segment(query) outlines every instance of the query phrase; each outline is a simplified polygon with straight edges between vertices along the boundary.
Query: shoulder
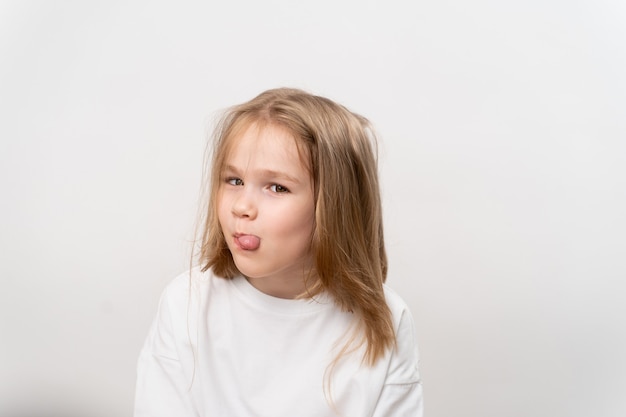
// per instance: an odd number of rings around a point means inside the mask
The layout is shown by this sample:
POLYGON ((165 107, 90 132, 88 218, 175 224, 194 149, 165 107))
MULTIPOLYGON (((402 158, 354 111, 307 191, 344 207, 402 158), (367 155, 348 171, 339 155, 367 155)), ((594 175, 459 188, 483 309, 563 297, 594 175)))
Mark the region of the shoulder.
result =
POLYGON ((229 280, 215 276, 211 270, 203 271, 198 267, 193 268, 181 273, 170 281, 165 287, 163 291, 163 296, 176 298, 182 295, 189 295, 190 291, 200 290, 222 285, 229 280))
POLYGON ((408 315, 410 319, 411 317, 410 311, 407 304, 403 298, 396 292, 391 288, 387 285, 385 283, 383 287, 384 289, 385 299, 395 321, 399 321, 404 315, 408 315))
POLYGON ((198 318, 198 312, 205 308, 210 298, 214 298, 228 290, 229 280, 217 277, 210 271, 202 271, 198 268, 193 268, 180 274, 174 278, 166 285, 161 294, 154 323, 155 334, 159 334, 161 339, 181 340, 188 341, 188 327, 194 324, 198 318))
POLYGON ((410 310, 405 300, 392 289, 385 284, 384 289, 386 302, 391 312, 398 342, 402 342, 403 340, 408 340, 411 345, 416 345, 416 338, 414 321, 410 310))
POLYGON ((191 288, 195 288, 202 284, 213 280, 215 277, 210 270, 206 271, 202 271, 198 266, 181 273, 175 277, 166 285, 165 290, 166 293, 187 290, 191 288))
POLYGON ((171 280, 163 289, 159 303, 159 311, 168 311, 174 316, 178 316, 183 314, 187 315, 189 309, 193 309, 198 308, 209 301, 209 299, 228 290, 230 280, 215 276, 211 270, 203 271, 198 266, 180 274, 171 280))
POLYGON ((391 311, 396 335, 396 345, 392 355, 386 383, 415 383, 419 382, 418 361, 419 363, 416 331, 414 321, 407 303, 396 292, 385 284, 384 290, 387 303, 391 311))

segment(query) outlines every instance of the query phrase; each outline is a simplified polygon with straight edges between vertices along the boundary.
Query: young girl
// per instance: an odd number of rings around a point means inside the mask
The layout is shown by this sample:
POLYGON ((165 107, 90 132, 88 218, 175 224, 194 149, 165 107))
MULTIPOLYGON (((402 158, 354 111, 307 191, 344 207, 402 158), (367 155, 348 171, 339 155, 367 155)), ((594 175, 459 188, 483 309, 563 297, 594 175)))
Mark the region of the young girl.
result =
POLYGON ((414 325, 406 304, 384 284, 387 272, 374 137, 367 120, 328 99, 290 88, 266 91, 249 102, 230 108, 216 131, 210 181, 210 195, 203 223, 199 266, 175 279, 164 291, 155 320, 139 358, 135 417, 236 416, 300 417, 305 416, 422 416, 422 397, 414 325))

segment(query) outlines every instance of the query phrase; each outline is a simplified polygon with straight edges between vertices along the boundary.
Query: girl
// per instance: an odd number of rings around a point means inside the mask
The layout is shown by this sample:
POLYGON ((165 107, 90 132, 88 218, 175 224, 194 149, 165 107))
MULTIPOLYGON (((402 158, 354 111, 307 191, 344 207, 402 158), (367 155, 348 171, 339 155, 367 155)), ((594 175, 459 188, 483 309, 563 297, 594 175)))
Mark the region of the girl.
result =
POLYGON ((210 195, 204 215, 198 267, 176 278, 164 291, 155 320, 139 358, 134 417, 245 416, 422 416, 422 394, 413 321, 405 303, 384 284, 387 268, 373 132, 367 120, 328 99, 292 89, 274 89, 229 110, 216 130, 210 181, 210 195))

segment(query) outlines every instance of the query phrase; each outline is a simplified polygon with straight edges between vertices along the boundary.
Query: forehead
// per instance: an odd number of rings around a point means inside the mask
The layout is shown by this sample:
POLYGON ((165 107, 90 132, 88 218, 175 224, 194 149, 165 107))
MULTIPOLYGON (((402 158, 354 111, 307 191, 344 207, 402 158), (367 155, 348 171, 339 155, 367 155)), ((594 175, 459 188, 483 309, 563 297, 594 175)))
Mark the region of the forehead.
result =
POLYGON ((240 169, 254 167, 266 169, 298 170, 305 169, 308 165, 303 158, 295 137, 289 130, 278 125, 253 123, 242 129, 230 139, 230 145, 225 158, 226 165, 234 166, 240 169))

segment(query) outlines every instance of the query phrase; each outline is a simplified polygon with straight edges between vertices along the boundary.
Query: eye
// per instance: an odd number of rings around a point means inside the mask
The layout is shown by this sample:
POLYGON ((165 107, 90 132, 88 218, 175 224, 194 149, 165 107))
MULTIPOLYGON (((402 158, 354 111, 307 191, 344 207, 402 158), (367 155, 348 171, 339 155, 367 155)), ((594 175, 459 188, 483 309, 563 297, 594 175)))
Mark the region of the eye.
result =
POLYGON ((231 185, 238 186, 242 186, 243 184, 243 180, 239 178, 233 177, 228 177, 230 178, 226 178, 226 182, 231 185))
POLYGON ((287 188, 279 184, 273 184, 270 186, 270 190, 276 193, 288 193, 289 191, 287 188))

